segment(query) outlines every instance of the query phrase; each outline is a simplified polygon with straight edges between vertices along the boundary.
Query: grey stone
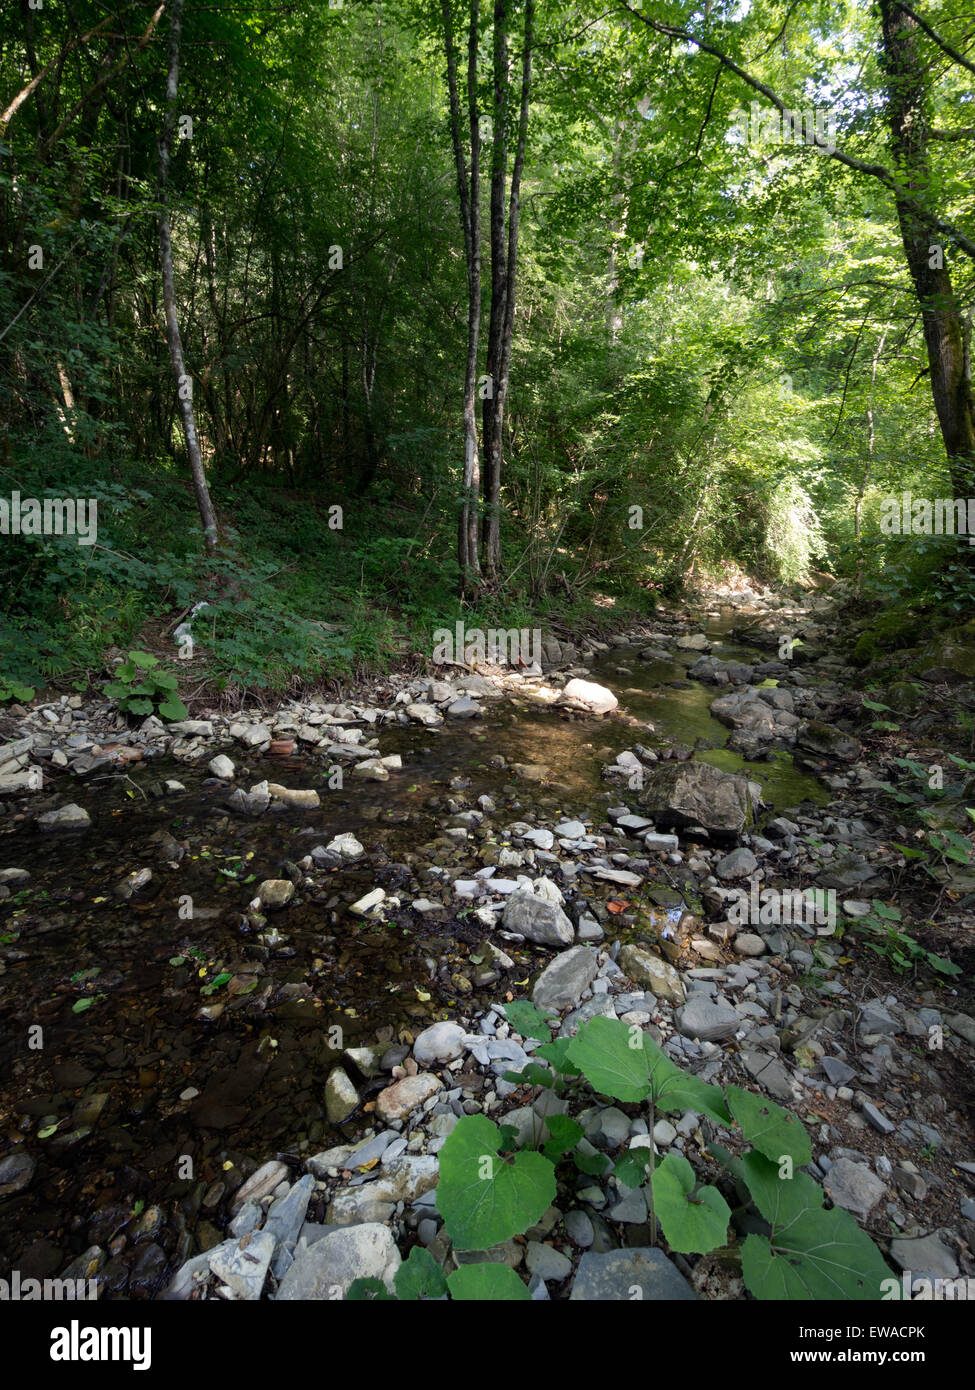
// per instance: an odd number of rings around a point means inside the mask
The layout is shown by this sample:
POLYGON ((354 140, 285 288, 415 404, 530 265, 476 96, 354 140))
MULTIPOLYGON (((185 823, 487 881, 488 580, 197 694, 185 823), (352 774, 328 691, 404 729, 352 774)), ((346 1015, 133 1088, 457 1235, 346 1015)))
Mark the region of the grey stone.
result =
POLYGON ((847 1085, 857 1074, 855 1069, 841 1059, 830 1057, 822 1057, 820 1061, 820 1066, 827 1079, 832 1085, 839 1086, 847 1085))
POLYGON ((460 1025, 450 1022, 438 1022, 423 1030, 416 1038, 413 1049, 415 1059, 419 1065, 424 1067, 436 1064, 445 1064, 463 1055, 465 1031, 460 1025))
POLYGON ((886 1135, 893 1133, 897 1127, 887 1117, 882 1114, 872 1102, 866 1102, 862 1107, 862 1112, 872 1126, 879 1132, 886 1135))
POLYGON ((885 1197, 887 1190, 885 1185, 866 1164, 854 1162, 842 1157, 831 1166, 824 1182, 825 1189, 835 1204, 849 1211, 862 1220, 866 1220, 877 1203, 885 1197))
POLYGON ((36 1166, 36 1160, 29 1154, 22 1150, 8 1155, 0 1161, 0 1197, 7 1196, 25 1189, 32 1179, 36 1166))
POLYGON ((679 1031, 686 1037, 706 1041, 719 1041, 732 1037, 741 1025, 741 1020, 733 1007, 723 1002, 712 1002, 703 997, 693 997, 676 1014, 679 1031))
POLYGON ((502 924, 506 930, 516 932, 534 943, 560 948, 572 945, 574 940, 572 923, 560 907, 525 890, 520 890, 508 896, 502 916, 502 924))
POLYGON ((561 1282, 572 1272, 572 1262, 564 1254, 553 1248, 540 1242, 531 1241, 526 1245, 525 1260, 528 1270, 543 1280, 561 1282))
POLYGON ((632 1288, 639 1285, 643 1300, 697 1300, 697 1295, 675 1266, 658 1248, 636 1248, 601 1252, 587 1251, 581 1258, 570 1295, 570 1301, 632 1301, 632 1288))
POLYGON ((745 777, 723 772, 709 764, 693 761, 682 763, 667 763, 654 770, 640 799, 657 824, 664 826, 701 825, 708 831, 728 835, 739 835, 753 819, 753 803, 748 781, 745 777))
POLYGON ((272 1203, 263 1230, 274 1236, 275 1250, 271 1264, 273 1276, 280 1281, 292 1261, 296 1243, 303 1225, 308 1204, 315 1188, 315 1180, 311 1174, 306 1174, 292 1186, 288 1193, 272 1203))
POLYGON ((38 827, 43 831, 70 831, 87 829, 91 824, 91 820, 87 812, 75 803, 70 803, 39 816, 37 820, 38 827))
POLYGON ((725 880, 748 877, 758 868, 758 860, 751 850, 740 847, 733 850, 719 860, 715 868, 715 872, 718 877, 725 880))
POLYGON ((274 1235, 263 1230, 255 1234, 245 1235, 238 1242, 221 1244, 209 1252, 209 1263, 211 1272, 230 1288, 239 1300, 256 1301, 260 1297, 275 1245, 274 1235))
POLYGON ((550 962, 538 977, 533 990, 532 999, 537 1008, 559 1010, 571 1008, 578 1004, 583 993, 593 981, 599 968, 596 950, 583 946, 576 946, 563 953, 550 962))
POLYGON ((593 1224, 589 1216, 584 1212, 578 1209, 571 1209, 564 1217, 564 1227, 567 1235, 576 1245, 583 1249, 587 1249, 593 1244, 594 1234, 593 1224))
POLYGON ((391 1232, 386 1226, 375 1223, 366 1223, 333 1232, 309 1246, 299 1246, 294 1261, 285 1275, 275 1297, 281 1301, 330 1299, 337 1290, 344 1297, 355 1278, 378 1278, 393 1293, 393 1278, 402 1261, 391 1232))
POLYGON ((892 1239, 890 1247, 891 1258, 901 1269, 909 1271, 916 1277, 935 1278, 953 1278, 958 1275, 959 1269, 955 1256, 939 1237, 938 1232, 922 1237, 906 1237, 892 1239))

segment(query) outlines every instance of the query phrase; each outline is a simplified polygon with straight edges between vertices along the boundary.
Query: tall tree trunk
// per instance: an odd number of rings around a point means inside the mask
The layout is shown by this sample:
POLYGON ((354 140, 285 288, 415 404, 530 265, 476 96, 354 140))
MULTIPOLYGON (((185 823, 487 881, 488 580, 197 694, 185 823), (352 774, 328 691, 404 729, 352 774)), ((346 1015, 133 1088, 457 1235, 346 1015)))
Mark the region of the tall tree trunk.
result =
POLYGON ((181 337, 176 309, 172 247, 168 199, 168 180, 171 143, 176 121, 181 26, 184 0, 173 0, 170 20, 169 63, 163 131, 159 143, 159 238, 166 333, 173 374, 176 383, 178 408, 207 550, 211 554, 217 543, 217 523, 209 493, 196 428, 192 399, 192 382, 185 370, 181 337))
POLYGON ((486 368, 490 391, 484 402, 485 507, 482 566, 487 574, 495 578, 500 568, 500 495, 503 461, 502 443, 505 401, 508 387, 514 322, 521 181, 525 155, 529 111, 534 13, 534 0, 526 0, 525 9, 521 91, 516 151, 508 196, 507 228, 505 220, 510 92, 510 78, 508 60, 508 0, 495 0, 494 21, 494 116, 491 201, 491 269, 492 291, 486 368))
MULTIPOLYGON (((944 245, 903 198, 895 199, 907 262, 920 306, 933 398, 947 455, 954 495, 959 498, 975 495, 975 404, 972 392, 969 332, 945 262, 944 245)), ((917 23, 893 0, 881 0, 883 54, 893 151, 903 187, 920 203, 928 198, 931 182, 928 160, 927 68, 916 46, 917 23)), ((975 559, 975 552, 966 544, 963 548, 966 558, 975 559)))
POLYGON ((480 577, 478 546, 478 507, 480 492, 480 473, 476 413, 477 363, 480 333, 481 303, 480 208, 480 136, 477 103, 477 65, 479 30, 479 0, 470 0, 468 39, 467 97, 470 147, 470 171, 466 167, 461 133, 456 54, 449 0, 442 0, 452 140, 455 157, 468 289, 468 327, 463 409, 464 441, 463 487, 458 529, 458 560, 462 593, 475 588, 480 577))

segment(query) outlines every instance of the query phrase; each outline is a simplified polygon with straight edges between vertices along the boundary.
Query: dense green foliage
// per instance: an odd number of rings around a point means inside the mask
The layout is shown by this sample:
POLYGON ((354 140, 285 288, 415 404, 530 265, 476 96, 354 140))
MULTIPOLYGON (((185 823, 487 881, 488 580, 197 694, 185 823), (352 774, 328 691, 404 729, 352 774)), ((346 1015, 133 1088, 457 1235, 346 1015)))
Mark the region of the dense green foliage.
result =
MULTIPOLYGON (((466 285, 439 7, 403 0, 280 7, 188 0, 183 17, 176 138, 168 178, 178 316, 204 462, 222 533, 216 556, 204 557, 162 321, 158 163, 167 75, 168 8, 78 0, 70 6, 18 7, 3 32, 0 157, 0 496, 98 499, 98 544, 52 535, 6 537, 0 556, 0 672, 9 683, 91 677, 108 646, 146 640, 145 623, 209 601, 194 679, 278 688, 389 660, 397 635, 424 649, 432 628, 459 615, 456 533, 462 471, 466 285)), ((951 538, 884 536, 880 507, 888 495, 950 496, 965 468, 947 457, 929 384, 919 291, 905 258, 893 191, 902 177, 878 10, 846 3, 658 4, 641 10, 563 0, 536 16, 501 504, 502 572, 471 601, 479 617, 580 622, 598 591, 646 612, 649 591, 678 587, 693 567, 733 564, 786 583, 826 566, 883 604, 969 611, 975 588, 951 538), (799 111, 826 110, 842 160, 767 127, 776 110, 730 63, 799 111)), ((921 30, 928 173, 912 181, 962 313, 970 302, 971 131, 964 135, 972 74, 921 30)), ((491 7, 481 6, 479 85, 485 179, 492 159, 491 7)), ((962 7, 944 0, 936 20, 950 50, 966 46, 962 7)), ((469 10, 453 5, 459 35, 469 10)))

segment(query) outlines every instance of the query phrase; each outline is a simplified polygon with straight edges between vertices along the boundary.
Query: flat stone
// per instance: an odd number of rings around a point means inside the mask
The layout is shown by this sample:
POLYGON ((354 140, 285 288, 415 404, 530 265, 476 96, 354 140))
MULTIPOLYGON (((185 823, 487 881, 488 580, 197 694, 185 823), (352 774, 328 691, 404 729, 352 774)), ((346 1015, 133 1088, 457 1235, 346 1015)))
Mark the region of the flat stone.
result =
POLYGON ((865 1163, 855 1162, 842 1157, 832 1164, 824 1181, 824 1187, 835 1205, 839 1206, 865 1221, 887 1192, 886 1186, 865 1163))
POLYGON ((935 1278, 953 1278, 958 1276, 959 1268, 954 1255, 935 1232, 926 1236, 917 1238, 909 1237, 895 1238, 891 1241, 890 1250, 891 1259, 902 1269, 909 1271, 916 1277, 935 1278))
POLYGON ((845 1086, 857 1075, 856 1070, 842 1059, 831 1057, 822 1057, 819 1064, 828 1081, 835 1086, 845 1086))
POLYGON ((640 1288, 642 1299, 656 1301, 697 1300, 697 1295, 688 1282, 660 1249, 637 1247, 603 1252, 588 1251, 581 1257, 570 1295, 570 1301, 609 1301, 632 1302, 634 1286, 640 1288))
POLYGON ((726 1003, 713 1002, 703 997, 697 996, 690 999, 677 1013, 676 1018, 680 1033, 685 1037, 705 1041, 719 1041, 732 1037, 741 1025, 741 1021, 735 1009, 726 1003))
POLYGON ((576 946, 556 957, 540 974, 533 989, 532 999, 537 1009, 568 1010, 578 1004, 583 993, 593 981, 598 971, 598 959, 596 951, 585 946, 576 946))
POLYGON ((211 1272, 233 1291, 237 1299, 256 1302, 260 1297, 275 1246, 275 1235, 263 1230, 242 1237, 228 1247, 226 1242, 211 1250, 209 1262, 211 1272))
POLYGON ((529 1241, 525 1253, 525 1263, 530 1273, 535 1274, 542 1280, 560 1282, 572 1273, 572 1261, 559 1251, 541 1242, 529 1241))
POLYGON ((574 1209, 566 1213, 563 1224, 567 1235, 576 1245, 583 1249, 587 1249, 593 1244, 594 1236, 594 1229, 593 1224, 589 1216, 579 1209, 574 1209))
POLYGON ((84 830, 91 825, 90 815, 83 808, 74 803, 70 803, 39 816, 37 820, 38 827, 44 832, 84 830))
POLYGON ((335 1231, 307 1246, 299 1245, 294 1261, 284 1276, 276 1296, 281 1301, 310 1300, 329 1300, 344 1296, 356 1278, 376 1278, 384 1283, 389 1292, 393 1293, 393 1278, 402 1261, 391 1232, 386 1226, 376 1223, 367 1223, 335 1231))

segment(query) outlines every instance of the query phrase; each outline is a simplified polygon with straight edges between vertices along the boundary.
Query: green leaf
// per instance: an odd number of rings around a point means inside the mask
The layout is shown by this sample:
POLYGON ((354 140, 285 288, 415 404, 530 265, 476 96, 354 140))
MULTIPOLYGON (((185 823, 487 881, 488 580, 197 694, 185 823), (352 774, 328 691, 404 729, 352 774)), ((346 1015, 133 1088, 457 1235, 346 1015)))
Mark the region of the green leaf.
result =
POLYGON ((629 1187, 634 1188, 641 1186, 646 1178, 651 1156, 649 1147, 631 1150, 617 1161, 614 1166, 613 1172, 616 1179, 629 1187))
POLYGON ((178 698, 170 696, 166 701, 160 702, 158 709, 159 715, 166 719, 173 721, 186 719, 188 712, 187 708, 178 698))
POLYGON ((536 1048, 535 1055, 550 1063, 556 1072, 564 1075, 575 1076, 580 1074, 579 1070, 568 1058, 568 1052, 572 1039, 565 1037, 559 1037, 536 1048))
POLYGON ((530 1295, 526 1286, 512 1269, 506 1265, 493 1262, 485 1262, 480 1264, 462 1265, 447 1278, 447 1285, 452 1299, 460 1301, 530 1301, 530 1295))
POLYGON ((177 677, 167 672, 159 671, 153 673, 153 680, 157 688, 169 690, 176 690, 178 686, 177 677))
POLYGON ((542 1066, 535 1062, 529 1061, 520 1073, 511 1071, 503 1072, 503 1079, 517 1085, 524 1085, 541 1086, 551 1088, 554 1082, 554 1075, 550 1069, 542 1066))
POLYGON ((780 1178, 776 1164, 753 1152, 740 1162, 740 1168, 758 1210, 771 1226, 770 1237, 749 1234, 742 1247, 742 1270, 747 1288, 759 1299, 880 1300, 882 1282, 892 1275, 876 1246, 847 1211, 837 1208, 825 1212, 823 1188, 805 1174, 795 1172, 791 1178, 780 1178))
POLYGON ((591 1154, 583 1152, 576 1148, 572 1155, 573 1161, 578 1169, 584 1174, 592 1176, 601 1176, 611 1167, 610 1159, 604 1154, 596 1152, 591 1154))
POLYGON ((139 698, 137 699, 127 699, 126 706, 127 711, 135 714, 146 715, 151 715, 154 711, 152 701, 148 699, 139 698))
POLYGON ((789 1156, 797 1168, 808 1163, 813 1155, 807 1132, 798 1117, 764 1097, 735 1086, 728 1086, 725 1092, 732 1115, 741 1126, 745 1139, 769 1159, 778 1162, 782 1156, 789 1156))
POLYGON ((879 917, 888 920, 900 920, 901 916, 899 909, 887 905, 880 900, 872 898, 871 903, 873 912, 879 917))
POLYGON ((695 1191, 697 1179, 691 1164, 681 1155, 669 1154, 655 1170, 652 1180, 655 1213, 659 1219, 668 1244, 678 1253, 704 1253, 725 1244, 732 1211, 716 1188, 707 1186, 695 1191))
POLYGON ((345 1297, 350 1301, 396 1301, 395 1296, 390 1294, 381 1280, 371 1277, 355 1279, 350 1285, 345 1297))
POLYGON ((876 711, 880 711, 893 712, 891 707, 883 703, 869 700, 865 698, 861 702, 865 708, 876 711))
POLYGON ((556 1191, 555 1170, 550 1161, 539 1153, 521 1151, 509 1159, 498 1156, 503 1137, 497 1127, 484 1115, 462 1116, 439 1152, 440 1177, 436 1190, 436 1208, 443 1217, 448 1234, 458 1250, 486 1249, 532 1227, 554 1201, 556 1191))
POLYGON ((665 1113, 690 1109, 706 1115, 722 1124, 732 1124, 732 1117, 725 1102, 721 1088, 704 1082, 680 1069, 646 1034, 643 1045, 651 1075, 655 1107, 665 1113))
POLYGON ((72 1012, 78 1014, 85 1011, 91 1007, 95 1001, 94 996, 78 999, 72 1006, 72 1012))
POLYGON ((555 1164, 564 1153, 572 1149, 584 1135, 585 1131, 576 1121, 564 1115, 554 1113, 546 1117, 545 1121, 551 1137, 542 1146, 542 1152, 555 1164))
POLYGON ((511 1025, 522 1037, 538 1039, 543 1042, 549 1042, 552 1036, 549 1018, 528 1001, 515 1001, 504 1006, 504 1013, 511 1025))
POLYGON ((58 1125, 57 1123, 46 1126, 38 1131, 38 1139, 46 1139, 56 1132, 58 1125))
POLYGON ((438 1300, 447 1295, 447 1281, 441 1269, 427 1249, 421 1246, 414 1246, 405 1262, 401 1264, 394 1277, 394 1283, 397 1295, 401 1301, 438 1300))
POLYGON ((646 1098, 650 1090, 647 1058, 642 1045, 635 1047, 630 1045, 631 1038, 640 1036, 619 1020, 598 1016, 582 1025, 569 1047, 567 1056, 580 1069, 597 1092, 625 1102, 639 1102, 646 1098))
POLYGON ((141 651, 130 651, 128 654, 128 661, 145 670, 150 669, 158 665, 158 658, 151 654, 141 651))

